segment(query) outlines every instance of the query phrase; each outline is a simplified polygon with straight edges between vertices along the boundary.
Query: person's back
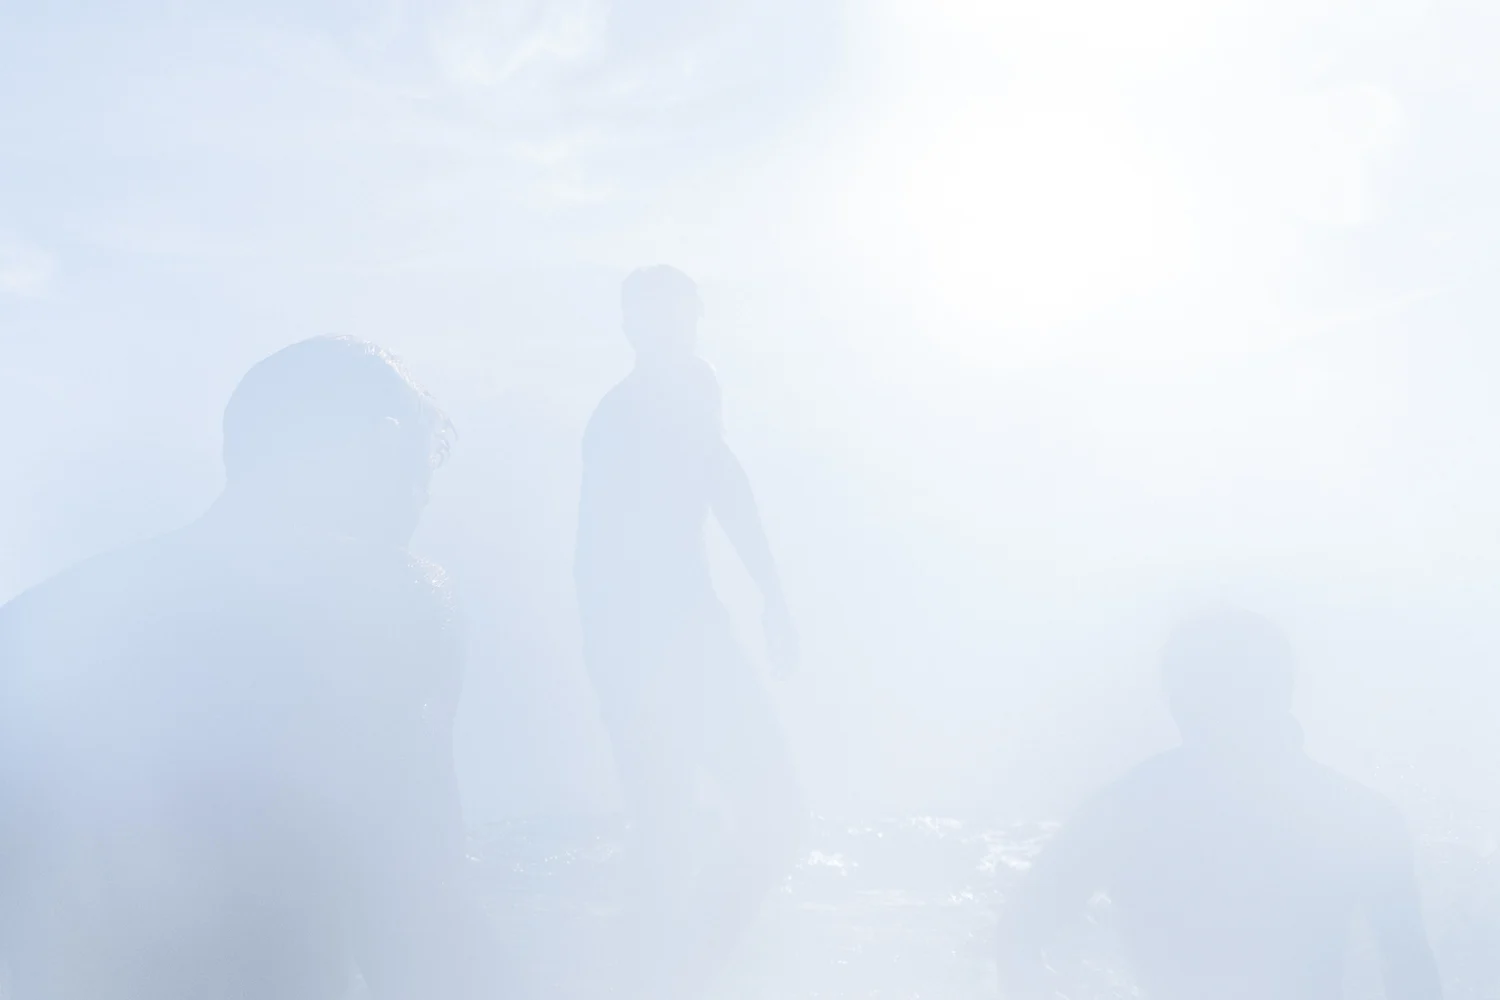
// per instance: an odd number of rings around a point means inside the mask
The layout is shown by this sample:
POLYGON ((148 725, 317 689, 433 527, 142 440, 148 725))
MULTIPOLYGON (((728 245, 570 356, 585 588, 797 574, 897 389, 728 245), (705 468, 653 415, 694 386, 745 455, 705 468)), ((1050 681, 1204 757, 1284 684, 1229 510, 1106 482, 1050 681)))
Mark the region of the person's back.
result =
MULTIPOLYGON (((460 668, 451 605, 440 574, 406 554, 399 543, 413 495, 362 524, 330 522, 310 495, 271 494, 240 485, 198 522, 170 535, 85 563, 0 609, 6 805, 4 946, 15 1000, 177 1000, 342 997, 357 967, 375 997, 457 996, 466 991, 465 947, 455 941, 473 930, 461 891, 462 833, 447 741, 460 668)), ((311 348, 334 359, 365 349, 331 342, 311 348)))
POLYGON ((704 542, 707 518, 712 512, 764 596, 767 650, 783 668, 795 662, 796 639, 749 480, 723 437, 719 386, 710 366, 694 353, 702 304, 693 280, 670 266, 654 266, 633 271, 622 287, 622 326, 636 354, 636 368, 600 402, 584 434, 575 570, 585 661, 611 745, 633 832, 629 881, 630 969, 622 977, 622 995, 658 998, 696 995, 718 972, 764 895, 792 862, 802 827, 801 798, 773 705, 742 650, 712 584, 704 542), (700 797, 705 786, 715 788, 732 819, 722 836, 703 837, 700 797))
POLYGON ((712 368, 695 356, 637 368, 603 398, 590 421, 583 440, 584 478, 577 563, 586 615, 628 602, 637 615, 648 612, 638 601, 658 605, 661 614, 678 615, 714 598, 705 545, 705 527, 711 506, 716 450, 722 446, 719 389, 712 368))
POLYGON ((1097 893, 1110 901, 1110 921, 1143 995, 1154 1000, 1338 1000, 1356 920, 1367 920, 1385 961, 1386 995, 1394 1000, 1433 1000, 1441 994, 1422 925, 1410 844, 1399 812, 1378 795, 1312 760, 1302 749, 1300 729, 1290 715, 1291 673, 1289 647, 1268 622, 1242 613, 1225 613, 1190 622, 1176 633, 1165 657, 1167 687, 1184 746, 1147 761, 1107 787, 1073 818, 1037 861, 1003 923, 1001 974, 1020 995, 1041 995, 1047 976, 1040 955, 1066 945, 1066 926, 1097 893))
MULTIPOLYGON (((1074 822, 1079 836, 1100 838, 1088 847, 1098 889, 1109 896, 1111 919, 1145 996, 1173 1000, 1203 997, 1331 1000, 1341 996, 1345 954, 1356 918, 1379 908, 1378 894, 1410 877, 1401 820, 1395 809, 1371 792, 1313 761, 1293 746, 1250 764, 1221 759, 1199 748, 1178 748, 1144 764, 1106 791, 1074 822)), ((1077 849, 1064 841, 1060 851, 1077 849)))

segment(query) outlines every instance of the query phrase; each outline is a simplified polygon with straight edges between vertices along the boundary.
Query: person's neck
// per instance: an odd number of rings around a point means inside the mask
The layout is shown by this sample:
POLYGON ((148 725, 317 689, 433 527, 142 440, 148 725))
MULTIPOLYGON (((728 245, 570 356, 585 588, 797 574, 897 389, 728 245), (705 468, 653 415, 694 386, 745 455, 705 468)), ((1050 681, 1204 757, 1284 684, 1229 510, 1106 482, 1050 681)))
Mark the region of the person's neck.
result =
POLYGON ((343 538, 376 542, 385 541, 357 516, 357 512, 346 505, 319 502, 285 491, 241 485, 231 485, 224 490, 203 516, 203 522, 209 526, 228 527, 239 533, 280 538, 343 538))
POLYGON ((1289 715, 1272 725, 1232 730, 1219 730, 1209 733, 1183 734, 1183 747, 1217 759, 1230 760, 1252 760, 1261 761, 1302 755, 1304 746, 1304 734, 1297 720, 1289 715))
POLYGON ((656 372, 669 371, 691 361, 696 357, 696 353, 691 351, 638 351, 635 358, 635 367, 636 371, 648 374, 656 372))

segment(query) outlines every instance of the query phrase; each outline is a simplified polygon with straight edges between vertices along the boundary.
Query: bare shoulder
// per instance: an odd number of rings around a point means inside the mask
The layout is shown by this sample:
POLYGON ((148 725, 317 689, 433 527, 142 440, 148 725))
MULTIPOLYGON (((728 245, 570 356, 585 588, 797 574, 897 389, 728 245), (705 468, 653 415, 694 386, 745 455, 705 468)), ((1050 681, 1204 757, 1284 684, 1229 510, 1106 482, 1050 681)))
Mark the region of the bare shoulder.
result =
POLYGON ((1162 800, 1176 794, 1183 781, 1182 767, 1183 757, 1180 751, 1166 751, 1138 763, 1101 787, 1087 798, 1063 826, 1059 839, 1075 850, 1094 852, 1119 846, 1149 833, 1148 829, 1162 813, 1162 800))
POLYGON ((718 374, 716 369, 710 361, 698 355, 694 355, 683 363, 683 370, 685 377, 697 380, 705 386, 712 387, 713 391, 718 391, 718 374))
POLYGON ((452 581, 442 567, 399 546, 372 543, 346 538, 331 538, 322 541, 315 550, 297 553, 297 560, 359 606, 383 613, 391 624, 420 625, 430 630, 450 632, 459 626, 458 606, 452 581))
POLYGON ((722 391, 717 373, 708 360, 695 356, 684 362, 676 376, 674 391, 677 406, 681 408, 683 420, 703 432, 712 435, 722 434, 723 408, 722 391))
POLYGON ((697 356, 689 356, 666 363, 638 368, 606 394, 594 410, 584 434, 584 451, 602 447, 618 433, 630 433, 643 427, 659 429, 665 427, 721 430, 722 393, 717 372, 707 360, 697 356))
POLYGON ((190 565, 185 565, 174 536, 165 536, 92 557, 27 590, 0 609, 0 710, 13 715, 7 728, 19 735, 21 729, 47 740, 46 731, 15 724, 26 717, 51 718, 52 709, 75 702, 77 689, 97 683, 102 666, 118 661, 171 600, 171 595, 194 589, 190 565))
POLYGON ((1114 814, 1131 811, 1139 803, 1175 793, 1182 784, 1190 779, 1191 762, 1188 754, 1179 748, 1158 753, 1134 765, 1099 790, 1089 801, 1085 809, 1114 814))
POLYGON ((44 638, 56 642, 93 631, 110 620, 150 601, 158 590, 183 583, 186 568, 183 564, 183 547, 176 532, 90 557, 30 588, 0 608, 0 642, 6 643, 6 652, 15 652, 18 644, 38 642, 44 638), (80 628, 81 623, 88 623, 93 628, 80 628))
POLYGON ((622 426, 629 423, 631 412, 639 407, 639 399, 642 395, 637 376, 633 373, 609 389, 595 406, 585 427, 582 442, 585 453, 618 433, 622 426))
POLYGON ((718 374, 713 365, 708 360, 694 355, 683 366, 682 376, 684 388, 701 400, 716 405, 721 401, 722 391, 718 374))
POLYGON ((1312 762, 1311 771, 1313 782, 1312 793, 1327 811, 1326 822, 1338 830, 1351 845, 1362 845, 1365 850, 1379 854, 1405 850, 1409 839, 1405 817, 1396 803, 1374 789, 1324 764, 1312 762))
POLYGON ((455 586, 443 567, 400 547, 343 539, 329 541, 323 552, 332 585, 340 592, 337 600, 356 621, 369 622, 369 636, 378 635, 384 661, 401 672, 415 671, 412 679, 423 692, 422 697, 456 698, 456 688, 461 684, 463 622, 455 586))

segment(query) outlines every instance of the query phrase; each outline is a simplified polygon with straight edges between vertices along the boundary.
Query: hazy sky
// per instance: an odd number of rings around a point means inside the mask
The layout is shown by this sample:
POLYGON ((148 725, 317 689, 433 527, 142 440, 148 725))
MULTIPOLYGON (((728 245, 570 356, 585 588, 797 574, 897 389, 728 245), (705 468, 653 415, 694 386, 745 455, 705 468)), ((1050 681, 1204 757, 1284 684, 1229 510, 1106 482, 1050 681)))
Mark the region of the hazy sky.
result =
POLYGON ((567 577, 578 432, 593 400, 627 365, 613 302, 619 277, 636 264, 668 260, 700 277, 708 304, 705 347, 726 382, 731 436, 756 478, 816 669, 787 706, 820 782, 854 798, 994 799, 1017 772, 1087 732, 1137 748, 1162 739, 1163 723, 1118 710, 1150 704, 1149 653, 1173 612, 1207 596, 1240 598, 1284 617, 1309 653, 1308 712, 1323 713, 1336 752, 1417 759, 1429 749, 1401 745, 1417 711, 1442 706, 1452 727, 1485 727, 1471 694, 1491 672, 1500 477, 1494 444, 1500 365, 1489 271, 1496 262, 1500 9, 1479 0, 1047 0, 896 0, 57 3, 0 0, 0 409, 16 488, 0 496, 0 592, 11 593, 74 558, 190 517, 217 487, 216 414, 239 372, 273 347, 318 332, 361 333, 404 352, 453 409, 464 434, 429 521, 428 544, 470 578, 489 631, 476 698, 552 705, 557 753, 583 733, 567 577), (511 671, 485 688, 487 661, 511 671))

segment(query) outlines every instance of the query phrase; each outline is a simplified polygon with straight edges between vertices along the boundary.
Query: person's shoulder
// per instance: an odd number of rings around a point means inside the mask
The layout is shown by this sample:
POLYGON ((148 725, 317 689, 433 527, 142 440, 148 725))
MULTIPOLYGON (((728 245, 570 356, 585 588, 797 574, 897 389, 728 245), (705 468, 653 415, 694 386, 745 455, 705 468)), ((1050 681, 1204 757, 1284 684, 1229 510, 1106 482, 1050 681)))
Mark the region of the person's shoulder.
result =
POLYGON ((338 539, 333 544, 341 569, 356 587, 369 595, 371 607, 388 609, 388 613, 427 634, 438 633, 451 636, 460 630, 462 623, 455 586, 446 571, 437 563, 420 556, 403 547, 351 539, 338 539))
POLYGON ((638 389, 639 377, 634 372, 611 386, 600 399, 594 410, 595 420, 614 411, 631 404, 635 397, 639 395, 638 389))
POLYGON ((692 397, 716 399, 721 395, 719 376, 711 362, 701 356, 694 354, 637 368, 605 396, 600 405, 600 410, 613 403, 616 405, 659 398, 665 394, 674 397, 692 397))
POLYGON ((586 425, 583 440, 586 445, 621 422, 629 412, 640 405, 640 394, 637 377, 633 373, 611 387, 595 406, 586 425))
POLYGON ((1105 784, 1086 800, 1075 816, 1075 821, 1089 824, 1114 826, 1132 822, 1133 818, 1152 814, 1149 804, 1165 795, 1169 795, 1183 784, 1186 758, 1180 748, 1157 753, 1132 766, 1105 784))
POLYGON ((703 428, 720 428, 723 402, 721 388, 716 370, 707 360, 697 356, 684 359, 671 370, 670 398, 681 419, 691 426, 703 428))
POLYGON ((239 614, 246 618, 283 616, 289 607, 316 609, 328 627, 358 621, 394 628, 411 624, 416 619, 447 624, 455 617, 452 583, 441 567, 416 555, 400 545, 322 531, 270 532, 253 524, 225 520, 201 526, 193 540, 176 543, 191 552, 178 561, 213 568, 214 582, 231 590, 239 614))
POLYGON ((10 679, 18 681, 30 666, 47 673, 69 662, 86 662, 91 654, 121 639, 142 616, 161 605, 163 593, 194 587, 191 559, 180 535, 175 532, 94 555, 29 588, 0 608, 0 662, 5 663, 10 679))
POLYGON ((1371 787, 1325 764, 1308 758, 1307 769, 1311 784, 1310 792, 1313 798, 1328 813, 1328 821, 1346 831, 1347 835, 1379 844, 1404 839, 1406 835, 1406 820, 1399 806, 1389 798, 1371 787))
POLYGON ((362 647, 375 642, 379 652, 367 662, 367 679, 382 685, 389 703, 440 705, 445 718, 450 716, 462 683, 465 625, 454 583, 441 566, 402 547, 353 539, 337 539, 326 542, 321 554, 334 566, 330 580, 337 592, 326 597, 327 605, 348 630, 341 633, 362 647))
POLYGON ((680 367, 681 376, 695 384, 718 391, 719 385, 719 378, 717 370, 709 360, 698 355, 684 359, 680 367))
POLYGON ((1315 791, 1332 805, 1372 812, 1394 811, 1396 807, 1386 796, 1360 781, 1335 768, 1308 756, 1305 760, 1304 770, 1315 791))
POLYGON ((1164 790, 1179 783, 1191 768, 1190 756, 1180 746, 1156 753, 1130 767, 1102 789, 1101 795, 1114 798, 1131 798, 1164 790))
POLYGON ((682 385, 700 399, 717 403, 723 394, 717 369, 706 359, 695 355, 683 362, 680 373, 682 385))
POLYGON ((392 590, 440 605, 452 601, 453 584, 449 576, 439 564, 413 553, 403 546, 343 536, 325 536, 317 539, 299 553, 299 558, 321 565, 324 571, 344 585, 359 589, 392 590))
POLYGON ((457 627, 459 616, 457 592, 451 577, 440 564, 404 549, 399 549, 393 560, 393 567, 397 567, 404 581, 420 594, 424 605, 430 614, 435 615, 444 629, 457 627))
POLYGON ((113 604, 139 601, 160 584, 180 579, 185 548, 178 532, 174 532, 106 551, 84 559, 27 589, 0 608, 0 622, 13 626, 32 620, 48 611, 104 601, 113 604))
POLYGON ((719 426, 722 409, 722 392, 716 370, 706 359, 694 355, 635 369, 603 397, 592 414, 584 433, 584 445, 586 450, 595 442, 607 437, 617 428, 635 426, 642 421, 649 425, 658 425, 662 422, 691 427, 719 426))

